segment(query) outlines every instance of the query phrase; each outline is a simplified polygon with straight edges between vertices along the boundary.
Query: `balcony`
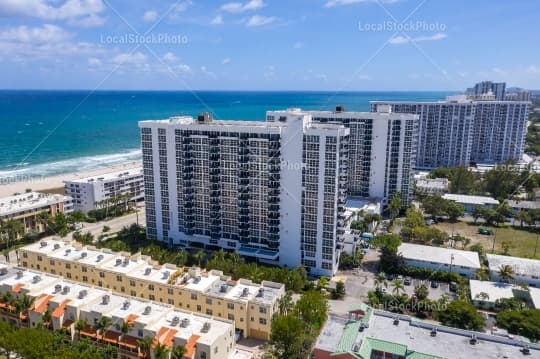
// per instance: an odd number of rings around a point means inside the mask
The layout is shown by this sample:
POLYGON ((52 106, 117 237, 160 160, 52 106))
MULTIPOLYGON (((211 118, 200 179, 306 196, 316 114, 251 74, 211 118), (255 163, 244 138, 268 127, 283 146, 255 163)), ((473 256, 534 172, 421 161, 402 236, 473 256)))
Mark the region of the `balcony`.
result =
POLYGON ((249 223, 242 223, 240 224, 239 224, 238 228, 241 230, 249 230, 250 227, 249 223))
POLYGON ((268 210, 271 212, 278 212, 280 211, 280 207, 279 204, 271 204, 268 206, 268 210))
POLYGON ((210 210, 214 212, 219 212, 221 210, 221 206, 218 204, 213 204, 210 206, 210 210))
POLYGON ((250 221, 250 217, 245 215, 241 215, 240 217, 239 215, 238 221, 241 223, 249 223, 250 221))
POLYGON ((248 186, 250 182, 248 178, 241 178, 239 182, 239 185, 242 186, 248 186))

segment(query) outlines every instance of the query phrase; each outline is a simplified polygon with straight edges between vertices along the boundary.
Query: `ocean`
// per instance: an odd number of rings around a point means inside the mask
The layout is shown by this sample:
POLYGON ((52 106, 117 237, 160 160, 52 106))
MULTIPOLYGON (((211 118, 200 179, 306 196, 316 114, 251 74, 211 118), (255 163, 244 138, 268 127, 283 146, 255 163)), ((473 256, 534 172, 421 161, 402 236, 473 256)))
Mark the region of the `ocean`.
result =
POLYGON ((337 104, 343 105, 346 110, 369 111, 369 100, 436 100, 445 98, 453 92, 294 92, 200 91, 194 93, 183 91, 67 91, 1 90, 0 95, 0 179, 8 177, 47 177, 70 172, 90 170, 140 159, 138 120, 161 119, 176 115, 196 115, 201 112, 212 112, 216 120, 241 120, 264 121, 266 111, 297 107, 308 110, 333 110, 337 104))

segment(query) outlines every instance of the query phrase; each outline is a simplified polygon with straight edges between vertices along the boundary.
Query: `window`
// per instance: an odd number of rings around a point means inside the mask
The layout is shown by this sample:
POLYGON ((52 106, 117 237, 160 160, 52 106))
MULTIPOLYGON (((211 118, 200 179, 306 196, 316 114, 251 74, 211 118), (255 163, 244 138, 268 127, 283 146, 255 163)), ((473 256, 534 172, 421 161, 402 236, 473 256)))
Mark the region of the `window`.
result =
POLYGON ((172 299, 168 299, 168 304, 173 305, 174 305, 174 300, 172 299))
POLYGON ((83 266, 81 268, 83 273, 86 273, 87 271, 87 267, 83 266))
POLYGON ((213 311, 211 309, 207 309, 206 312, 207 315, 213 315, 213 311))
POLYGON ((259 323, 262 325, 266 325, 267 323, 266 319, 264 318, 259 318, 259 323))
POLYGON ((28 258, 28 256, 27 252, 23 252, 23 258, 28 258))
POLYGON ((227 303, 227 308, 231 310, 234 310, 234 303, 227 303))
POLYGON ((130 293, 131 296, 136 296, 136 294, 137 296, 136 291, 131 290, 130 293))
POLYGON ((66 263, 65 266, 66 269, 71 269, 71 264, 70 263, 66 263))
POLYGON ((200 358, 202 359, 206 359, 207 358, 206 353, 207 352, 201 352, 201 354, 200 358))
POLYGON ((153 284, 149 284, 148 287, 148 289, 153 291, 154 289, 154 285, 153 284))
POLYGON ((99 276, 100 278, 104 278, 105 277, 105 273, 103 272, 99 272, 99 276))
POLYGON ((117 275, 116 278, 117 282, 122 282, 122 276, 121 275, 117 275))
POLYGON ((151 301, 155 300, 155 296, 152 294, 149 295, 149 300, 153 300, 151 301))
POLYGON ((135 287, 136 285, 135 281, 134 280, 130 280, 129 282, 130 286, 135 287))
POLYGON ((42 261, 42 256, 37 256, 37 260, 39 261, 42 261))
POLYGON ((88 281, 88 277, 86 276, 82 276, 82 280, 83 282, 87 282, 88 281))
POLYGON ((71 273, 66 273, 66 277, 69 279, 73 278, 72 277, 71 273))
POLYGON ((191 299, 193 300, 197 300, 197 295, 192 293, 191 295, 191 299))
POLYGON ((208 305, 212 305, 212 299, 210 298, 206 298, 206 304, 208 305))
POLYGON ((55 265, 55 260, 51 259, 50 261, 50 265, 53 266, 55 265))
POLYGON ((201 305, 197 305, 196 308, 197 311, 200 312, 202 310, 201 305))
POLYGON ((168 288, 167 292, 168 292, 169 295, 173 295, 174 293, 172 288, 168 288))
POLYGON ((227 320, 232 320, 233 322, 234 318, 234 315, 232 314, 228 314, 227 318, 229 319, 227 320))
POLYGON ((259 307, 259 312, 262 314, 266 314, 267 312, 267 308, 265 307, 259 307))

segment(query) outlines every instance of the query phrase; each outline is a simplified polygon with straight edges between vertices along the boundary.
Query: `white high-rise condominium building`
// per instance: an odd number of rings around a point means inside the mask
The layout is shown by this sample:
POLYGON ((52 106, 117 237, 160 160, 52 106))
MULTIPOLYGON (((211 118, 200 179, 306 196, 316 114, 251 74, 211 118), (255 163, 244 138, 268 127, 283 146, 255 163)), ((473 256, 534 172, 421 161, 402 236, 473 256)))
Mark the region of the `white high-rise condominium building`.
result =
POLYGON ((127 195, 129 201, 138 201, 144 199, 144 181, 142 168, 139 167, 105 174, 96 176, 64 181, 65 194, 73 198, 73 204, 74 210, 85 212, 99 208, 106 206, 100 203, 107 200, 112 200, 121 195, 127 195))
POLYGON ((459 166, 467 166, 472 163, 489 164, 496 164, 511 160, 520 160, 523 155, 525 144, 525 139, 530 102, 526 101, 514 101, 496 100, 492 94, 482 94, 473 99, 465 95, 451 96, 444 101, 425 102, 377 101, 371 101, 371 109, 374 113, 381 107, 391 106, 391 112, 419 114, 420 121, 416 165, 416 169, 430 169, 440 166, 448 167, 459 166))
POLYGON ((332 275, 337 270, 344 229, 344 204, 347 179, 348 129, 342 125, 314 123, 311 119, 311 115, 296 109, 273 113, 276 117, 274 122, 214 121, 207 115, 201 115, 195 120, 190 117, 175 117, 165 120, 140 122, 145 186, 147 233, 149 238, 165 241, 172 245, 209 245, 235 250, 240 254, 292 267, 304 264, 313 275, 332 275))
POLYGON ((506 87, 506 83, 502 82, 503 83, 497 83, 490 81, 483 81, 476 84, 471 88, 466 89, 466 95, 474 99, 475 98, 490 93, 494 95, 496 100, 504 100, 505 98, 506 87))
MULTIPOLYGON (((354 196, 378 198, 382 199, 385 205, 396 194, 401 194, 403 205, 408 205, 412 199, 413 191, 413 169, 415 165, 418 127, 418 116, 409 114, 394 114, 381 106, 378 113, 364 112, 345 112, 342 106, 337 106, 335 111, 309 111, 314 122, 341 124, 350 129, 349 148, 348 183, 347 185, 348 195, 354 196)), ((267 120, 273 117, 272 112, 268 112, 267 120)))

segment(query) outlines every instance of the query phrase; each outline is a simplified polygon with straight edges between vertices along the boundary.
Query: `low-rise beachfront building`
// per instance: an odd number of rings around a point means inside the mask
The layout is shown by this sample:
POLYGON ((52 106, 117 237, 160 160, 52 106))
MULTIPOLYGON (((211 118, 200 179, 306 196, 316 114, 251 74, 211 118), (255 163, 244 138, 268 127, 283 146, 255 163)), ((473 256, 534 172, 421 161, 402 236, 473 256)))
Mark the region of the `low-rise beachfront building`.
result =
POLYGON ((21 194, 0 198, 0 221, 16 220, 20 221, 24 226, 25 233, 43 233, 46 229, 46 225, 39 217, 42 213, 46 213, 53 217, 60 213, 69 214, 73 209, 72 198, 68 196, 34 192, 21 194))
POLYGON ((517 336, 511 338, 447 327, 407 316, 373 309, 365 304, 360 304, 350 309, 348 315, 341 315, 331 314, 325 324, 315 344, 311 357, 315 359, 466 359, 520 358, 528 352, 528 358, 540 359, 540 345, 531 343, 524 338, 517 336))
POLYGON ((534 287, 540 287, 540 260, 531 259, 500 255, 492 254, 486 254, 489 270, 491 280, 496 281, 501 281, 500 274, 501 267, 507 265, 512 268, 513 276, 511 282, 516 283, 522 283, 534 287))
POLYGON ((93 341, 98 345, 109 344, 118 348, 122 358, 141 358, 148 354, 142 352, 138 342, 147 337, 153 338, 153 346, 160 344, 168 348, 182 346, 186 348, 185 358, 210 359, 233 358, 235 350, 235 331, 234 322, 209 316, 176 309, 171 305, 115 294, 108 290, 66 280, 59 276, 19 268, 0 266, 0 319, 19 326, 35 327, 40 324, 52 330, 67 329, 72 340, 87 338, 93 341), (13 305, 7 298, 20 298, 25 294, 33 303, 23 315, 12 310, 13 305), (104 316, 110 320, 110 326, 105 330, 98 330, 96 326, 104 316), (76 329, 75 323, 80 320, 87 324, 80 332, 76 329), (123 324, 127 322, 127 331, 122 331, 123 324), (51 318, 47 323, 45 318, 51 318))
POLYGON ((142 167, 108 173, 96 176, 68 180, 64 182, 65 194, 73 198, 73 209, 84 212, 107 207, 106 201, 110 201, 110 206, 119 196, 125 196, 125 201, 140 201, 144 199, 144 181, 142 167))
POLYGON ((421 193, 430 194, 435 194, 442 195, 448 192, 449 188, 449 180, 445 178, 438 178, 432 179, 426 178, 416 179, 415 186, 417 191, 421 193))
POLYGON ((536 210, 540 209, 540 201, 526 201, 507 200, 505 201, 511 209, 515 212, 522 211, 520 210, 527 211, 536 210))
POLYGON ((160 265, 147 256, 122 252, 117 253, 106 249, 99 250, 91 246, 85 246, 73 241, 46 240, 23 247, 18 250, 19 266, 63 276, 71 280, 112 290, 116 293, 134 296, 171 305, 181 309, 214 316, 235 321, 238 336, 252 337, 268 341, 270 335, 272 315, 276 312, 278 300, 285 292, 285 285, 267 281, 257 284, 245 279, 234 280, 217 270, 204 271, 199 268, 184 268, 169 264, 160 265))
POLYGON ((480 308, 487 309, 496 309, 496 304, 498 300, 516 298, 531 302, 534 306, 529 291, 519 286, 508 283, 476 280, 469 280, 471 300, 474 305, 480 308))
POLYGON ((483 196, 464 195, 458 194, 444 194, 443 197, 444 199, 452 201, 462 205, 464 208, 466 213, 471 213, 476 206, 487 209, 497 207, 500 203, 499 201, 491 197, 483 196))
POLYGON ((406 243, 402 243, 398 249, 398 254, 402 255, 405 265, 413 267, 422 268, 433 270, 453 272, 465 277, 474 277, 477 270, 481 268, 480 260, 477 252, 454 249, 455 248, 446 248, 406 243))

